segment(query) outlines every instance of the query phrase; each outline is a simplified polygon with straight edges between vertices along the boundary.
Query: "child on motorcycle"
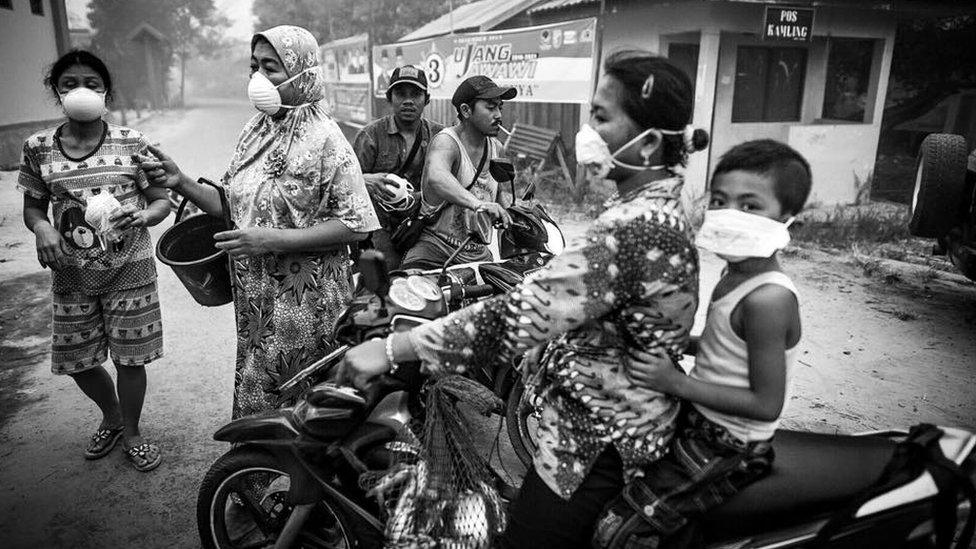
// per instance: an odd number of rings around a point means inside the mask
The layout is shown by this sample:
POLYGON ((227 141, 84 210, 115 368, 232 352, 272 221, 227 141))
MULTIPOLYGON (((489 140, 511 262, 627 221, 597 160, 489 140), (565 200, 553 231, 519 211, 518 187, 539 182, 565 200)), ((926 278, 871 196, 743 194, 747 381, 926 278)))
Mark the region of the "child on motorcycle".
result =
POLYGON ((645 469, 645 476, 627 485, 622 494, 606 507, 594 535, 594 547, 659 547, 660 538, 669 534, 668 546, 692 544, 697 534, 687 523, 768 472, 774 456, 771 441, 788 397, 792 369, 799 347, 801 328, 796 288, 780 267, 776 253, 789 242, 788 226, 801 209, 810 191, 811 177, 808 162, 792 148, 772 140, 756 140, 737 145, 723 156, 713 175, 710 204, 695 244, 724 258, 729 264, 713 292, 693 371, 689 375, 660 361, 652 352, 630 349, 624 367, 632 381, 685 400, 667 455, 645 469))

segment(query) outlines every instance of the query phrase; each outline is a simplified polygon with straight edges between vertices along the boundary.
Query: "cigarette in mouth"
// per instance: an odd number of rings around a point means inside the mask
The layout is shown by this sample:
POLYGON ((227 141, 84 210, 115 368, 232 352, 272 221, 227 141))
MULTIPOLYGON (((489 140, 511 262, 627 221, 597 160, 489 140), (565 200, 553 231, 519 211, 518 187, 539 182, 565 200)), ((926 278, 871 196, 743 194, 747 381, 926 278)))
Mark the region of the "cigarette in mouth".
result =
POLYGON ((510 136, 511 134, 512 133, 503 126, 504 125, 498 124, 498 127, 505 135, 510 136))

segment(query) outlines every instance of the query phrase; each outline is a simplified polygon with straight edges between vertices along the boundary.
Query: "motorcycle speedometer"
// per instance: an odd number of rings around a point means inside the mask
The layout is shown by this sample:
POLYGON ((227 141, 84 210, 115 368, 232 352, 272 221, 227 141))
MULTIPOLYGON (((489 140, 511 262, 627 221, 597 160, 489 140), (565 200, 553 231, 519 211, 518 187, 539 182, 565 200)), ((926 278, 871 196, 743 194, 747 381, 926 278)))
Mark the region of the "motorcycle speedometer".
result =
POLYGON ((396 279, 390 287, 389 298, 394 304, 404 309, 411 311, 422 311, 426 306, 426 301, 421 297, 414 293, 403 279, 396 279))
POLYGON ((407 285, 413 293, 429 301, 439 301, 443 296, 441 289, 431 280, 422 276, 413 275, 407 278, 407 285))

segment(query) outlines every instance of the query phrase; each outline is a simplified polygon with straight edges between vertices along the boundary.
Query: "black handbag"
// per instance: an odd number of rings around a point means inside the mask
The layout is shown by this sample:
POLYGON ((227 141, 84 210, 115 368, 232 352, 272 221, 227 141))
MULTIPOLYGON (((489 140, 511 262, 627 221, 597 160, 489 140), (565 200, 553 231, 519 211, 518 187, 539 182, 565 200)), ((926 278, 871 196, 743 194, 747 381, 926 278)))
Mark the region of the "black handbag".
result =
MULTIPOLYGON (((397 226, 391 234, 391 241, 397 253, 404 254, 418 242, 425 228, 434 224, 437 220, 446 206, 446 202, 429 214, 423 214, 421 204, 423 199, 418 199, 403 220, 397 226)), ((486 138, 484 152, 471 182, 464 190, 470 190, 476 183, 482 171, 487 160, 490 145, 486 138)))

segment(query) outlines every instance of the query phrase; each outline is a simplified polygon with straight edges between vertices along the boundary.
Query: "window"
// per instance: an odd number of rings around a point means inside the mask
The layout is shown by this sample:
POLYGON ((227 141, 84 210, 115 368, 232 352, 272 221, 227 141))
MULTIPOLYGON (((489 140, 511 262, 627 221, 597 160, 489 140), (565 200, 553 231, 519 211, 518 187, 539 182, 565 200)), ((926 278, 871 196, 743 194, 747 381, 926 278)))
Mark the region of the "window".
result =
POLYGON ((827 119, 860 122, 867 122, 866 105, 875 41, 862 39, 830 39, 822 118, 827 119))
POLYGON ((687 75, 691 81, 692 87, 692 98, 695 91, 700 48, 698 44, 680 43, 671 43, 668 47, 668 59, 671 61, 687 75))
POLYGON ((30 0, 30 7, 32 14, 36 15, 43 16, 44 14, 43 0, 30 0))
POLYGON ((808 51, 804 48, 784 47, 740 46, 737 51, 737 59, 732 111, 732 122, 774 122, 799 121, 802 102, 808 51))
POLYGON ((4 9, 13 10, 12 0, 0 0, 0 9, 4 9))

